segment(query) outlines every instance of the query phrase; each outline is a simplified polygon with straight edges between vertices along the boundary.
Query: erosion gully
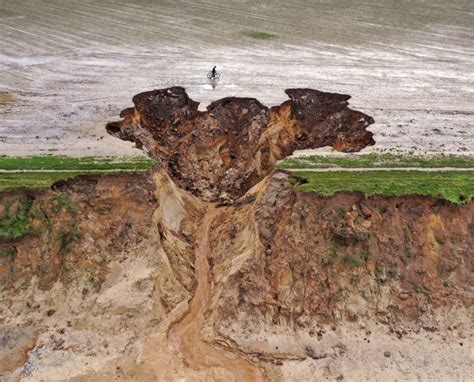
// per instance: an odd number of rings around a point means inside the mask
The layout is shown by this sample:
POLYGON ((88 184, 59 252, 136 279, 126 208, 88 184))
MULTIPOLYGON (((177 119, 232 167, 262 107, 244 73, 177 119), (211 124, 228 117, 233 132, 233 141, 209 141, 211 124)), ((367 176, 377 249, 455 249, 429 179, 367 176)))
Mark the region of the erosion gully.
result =
POLYGON ((206 212, 201 221, 197 231, 198 233, 195 244, 195 271, 197 282, 197 286, 186 313, 183 318, 172 325, 169 331, 169 338, 174 347, 179 350, 183 358, 190 367, 198 369, 217 367, 223 368, 232 373, 235 381, 264 381, 264 376, 258 367, 230 350, 224 350, 208 343, 201 338, 201 330, 203 326, 206 312, 210 308, 212 289, 210 278, 210 270, 208 256, 210 250, 209 233, 212 222, 219 211, 214 205, 209 204, 206 212))

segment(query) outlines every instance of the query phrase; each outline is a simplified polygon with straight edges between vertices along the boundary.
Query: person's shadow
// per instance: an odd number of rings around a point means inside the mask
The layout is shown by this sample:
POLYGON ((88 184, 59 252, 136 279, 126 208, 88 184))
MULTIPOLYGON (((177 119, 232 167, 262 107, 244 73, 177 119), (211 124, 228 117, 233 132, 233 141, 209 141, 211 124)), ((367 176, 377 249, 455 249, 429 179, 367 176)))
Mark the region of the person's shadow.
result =
POLYGON ((213 89, 214 89, 216 88, 218 83, 216 79, 211 79, 210 82, 213 89))

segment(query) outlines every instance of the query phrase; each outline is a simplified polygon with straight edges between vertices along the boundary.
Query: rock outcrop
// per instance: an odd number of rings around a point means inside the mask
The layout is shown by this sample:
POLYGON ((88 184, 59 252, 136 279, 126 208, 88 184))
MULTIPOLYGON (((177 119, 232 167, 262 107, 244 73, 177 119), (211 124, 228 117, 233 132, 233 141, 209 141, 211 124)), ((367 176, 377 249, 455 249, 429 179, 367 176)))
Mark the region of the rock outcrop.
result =
POLYGON ((134 142, 164 167, 172 179, 182 188, 205 200, 227 204, 234 201, 271 172, 276 162, 297 150, 327 146, 346 152, 358 151, 374 142, 372 134, 365 129, 374 121, 371 117, 347 107, 350 96, 323 92, 310 89, 289 89, 285 91, 290 99, 278 106, 268 108, 255 99, 230 97, 210 103, 205 113, 198 111, 198 103, 189 98, 184 89, 179 86, 137 94, 133 99, 135 107, 122 110, 123 121, 107 124, 107 131, 116 137, 134 142))

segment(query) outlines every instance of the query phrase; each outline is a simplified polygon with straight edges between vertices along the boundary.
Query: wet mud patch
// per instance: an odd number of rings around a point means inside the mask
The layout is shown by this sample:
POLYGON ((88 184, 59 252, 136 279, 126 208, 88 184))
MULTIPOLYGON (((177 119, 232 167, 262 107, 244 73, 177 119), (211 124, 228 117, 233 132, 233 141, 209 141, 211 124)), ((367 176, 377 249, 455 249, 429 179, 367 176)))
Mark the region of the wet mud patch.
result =
POLYGON ((16 98, 14 95, 7 91, 0 91, 0 106, 7 106, 16 102, 16 98))

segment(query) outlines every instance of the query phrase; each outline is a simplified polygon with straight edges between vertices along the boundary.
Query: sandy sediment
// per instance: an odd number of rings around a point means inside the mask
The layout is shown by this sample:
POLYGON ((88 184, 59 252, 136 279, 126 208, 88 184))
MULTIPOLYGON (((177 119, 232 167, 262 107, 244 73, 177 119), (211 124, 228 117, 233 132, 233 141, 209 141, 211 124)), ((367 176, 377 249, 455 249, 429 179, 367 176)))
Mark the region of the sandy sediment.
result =
POLYGON ((247 360, 235 353, 212 346, 201 339, 201 332, 205 319, 205 314, 209 311, 212 293, 211 289, 210 270, 207 256, 210 252, 209 239, 209 230, 216 213, 215 207, 211 204, 205 214, 198 229, 200 234, 197 238, 195 257, 195 267, 197 286, 189 305, 188 311, 184 317, 169 329, 169 338, 171 343, 186 361, 191 368, 200 369, 220 368, 228 371, 233 381, 264 381, 261 371, 247 360))

